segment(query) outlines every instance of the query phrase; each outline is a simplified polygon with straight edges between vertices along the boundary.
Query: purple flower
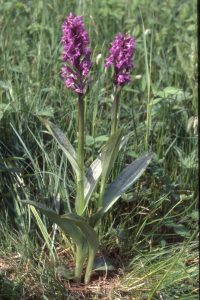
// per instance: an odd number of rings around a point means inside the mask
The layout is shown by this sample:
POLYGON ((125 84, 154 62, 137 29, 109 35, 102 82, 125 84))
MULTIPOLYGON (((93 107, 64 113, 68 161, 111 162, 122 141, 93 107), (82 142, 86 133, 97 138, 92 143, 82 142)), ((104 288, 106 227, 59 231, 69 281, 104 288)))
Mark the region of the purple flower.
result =
POLYGON ((64 80, 66 87, 78 93, 83 94, 86 82, 87 76, 89 72, 92 65, 91 58, 91 51, 89 47, 89 37, 86 31, 83 23, 82 16, 74 16, 71 12, 70 15, 67 17, 62 26, 62 35, 61 42, 63 46, 63 60, 65 64, 61 70, 61 76, 64 80))
POLYGON ((109 55, 106 60, 105 67, 110 67, 108 66, 112 65, 114 66, 115 76, 114 81, 115 85, 120 86, 122 86, 129 82, 130 82, 130 72, 133 68, 134 66, 132 62, 132 58, 134 53, 135 45, 135 41, 133 36, 123 35, 122 33, 118 33, 115 38, 115 39, 112 44, 111 42, 111 47, 109 51, 109 55))

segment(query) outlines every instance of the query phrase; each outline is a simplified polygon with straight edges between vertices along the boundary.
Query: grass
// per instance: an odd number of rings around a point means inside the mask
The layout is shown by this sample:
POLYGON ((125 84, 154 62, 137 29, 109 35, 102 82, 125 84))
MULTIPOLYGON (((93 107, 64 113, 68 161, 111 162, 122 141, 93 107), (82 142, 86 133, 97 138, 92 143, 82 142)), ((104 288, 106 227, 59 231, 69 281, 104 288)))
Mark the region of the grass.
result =
POLYGON ((194 120, 197 116, 197 56, 196 33, 196 1, 182 1, 169 0, 162 3, 156 0, 149 2, 144 1, 88 0, 81 1, 41 0, 30 1, 8 0, 0 0, 0 128, 1 132, 0 145, 0 207, 1 211, 0 232, 0 299, 13 299, 142 299, 198 299, 198 262, 196 225, 198 220, 197 201, 197 126, 194 120), (73 145, 77 145, 76 134, 76 118, 77 108, 75 96, 65 89, 59 75, 61 63, 60 27, 65 17, 71 11, 83 15, 86 26, 90 35, 94 63, 91 75, 92 83, 86 98, 86 147, 85 159, 87 167, 96 156, 110 131, 110 113, 112 102, 112 85, 109 72, 104 72, 104 62, 110 43, 117 32, 128 32, 136 37, 135 69, 132 74, 132 83, 123 89, 121 105, 121 122, 130 138, 115 167, 114 174, 118 173, 124 166, 147 150, 154 151, 154 160, 140 180, 125 194, 111 212, 103 220, 100 235, 101 248, 99 254, 113 260, 117 270, 95 274, 90 285, 86 287, 73 285, 56 271, 59 266, 70 269, 73 265, 72 244, 48 219, 20 203, 21 199, 35 199, 62 212, 72 209, 76 193, 72 178, 72 171, 63 154, 38 120, 37 116, 44 116, 52 120, 67 134, 73 145))

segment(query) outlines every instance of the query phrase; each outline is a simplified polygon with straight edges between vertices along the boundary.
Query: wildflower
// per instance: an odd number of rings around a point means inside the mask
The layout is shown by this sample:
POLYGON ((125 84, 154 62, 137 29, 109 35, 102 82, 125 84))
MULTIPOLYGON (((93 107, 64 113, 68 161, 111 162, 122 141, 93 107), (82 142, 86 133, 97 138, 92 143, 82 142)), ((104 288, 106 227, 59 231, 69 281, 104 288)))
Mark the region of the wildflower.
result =
POLYGON ((84 94, 84 89, 86 84, 86 80, 92 65, 91 56, 91 51, 89 47, 89 37, 86 31, 83 23, 82 16, 74 16, 71 12, 70 15, 67 17, 62 26, 62 35, 61 42, 63 46, 63 60, 65 64, 61 70, 61 76, 64 80, 66 87, 74 91, 79 94, 84 94))
POLYGON ((134 66, 132 62, 132 59, 134 52, 135 41, 133 36, 123 35, 122 33, 118 33, 115 38, 115 39, 111 45, 111 47, 109 51, 109 55, 106 60, 105 67, 109 67, 111 65, 115 66, 114 67, 115 74, 114 81, 115 85, 120 86, 122 86, 129 82, 130 82, 130 72, 133 68, 134 66))

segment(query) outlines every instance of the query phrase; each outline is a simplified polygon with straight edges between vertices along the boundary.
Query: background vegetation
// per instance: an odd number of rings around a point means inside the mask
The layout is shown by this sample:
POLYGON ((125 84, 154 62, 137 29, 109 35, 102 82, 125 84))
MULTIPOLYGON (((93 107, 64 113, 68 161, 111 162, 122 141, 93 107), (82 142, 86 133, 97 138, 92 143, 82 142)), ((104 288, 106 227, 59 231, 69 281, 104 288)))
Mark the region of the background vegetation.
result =
POLYGON ((198 299, 197 283, 198 265, 197 221, 198 217, 197 202, 197 56, 196 33, 196 1, 178 0, 153 1, 137 0, 118 1, 114 0, 67 0, 25 0, 0 0, 0 193, 1 197, 0 208, 0 299, 168 299, 198 299), (76 145, 76 98, 71 92, 66 90, 60 78, 61 59, 60 30, 62 23, 70 11, 83 16, 90 35, 94 64, 91 76, 91 85, 86 99, 87 127, 87 136, 85 161, 88 166, 105 141, 110 130, 112 95, 111 74, 104 69, 104 62, 111 42, 117 32, 127 32, 134 35, 136 40, 135 65, 131 84, 123 89, 121 107, 121 123, 131 135, 126 148, 116 164, 114 174, 117 174, 122 167, 148 150, 155 152, 154 159, 141 179, 125 194, 112 212, 103 221, 100 234, 101 240, 101 255, 105 254, 115 265, 116 271, 98 274, 89 287, 70 287, 65 276, 66 270, 70 268, 72 257, 72 244, 51 222, 35 210, 21 204, 19 200, 26 199, 37 200, 59 211, 66 211, 75 198, 75 189, 72 179, 70 166, 54 141, 38 120, 37 116, 46 116, 66 132, 71 141, 76 145))

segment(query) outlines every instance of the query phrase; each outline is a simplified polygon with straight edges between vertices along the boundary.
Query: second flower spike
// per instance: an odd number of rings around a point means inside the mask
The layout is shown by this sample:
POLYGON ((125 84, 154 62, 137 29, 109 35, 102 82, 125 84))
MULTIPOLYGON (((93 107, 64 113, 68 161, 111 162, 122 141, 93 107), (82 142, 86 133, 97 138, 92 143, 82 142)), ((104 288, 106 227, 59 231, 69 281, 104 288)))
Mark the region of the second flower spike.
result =
POLYGON ((132 62, 135 46, 135 41, 133 36, 123 35, 122 33, 118 33, 115 38, 115 39, 111 45, 111 47, 109 51, 109 55, 106 60, 105 67, 108 67, 112 65, 114 66, 115 75, 114 80, 114 84, 117 86, 122 86, 129 82, 130 82, 130 72, 133 68, 134 66, 132 62))

